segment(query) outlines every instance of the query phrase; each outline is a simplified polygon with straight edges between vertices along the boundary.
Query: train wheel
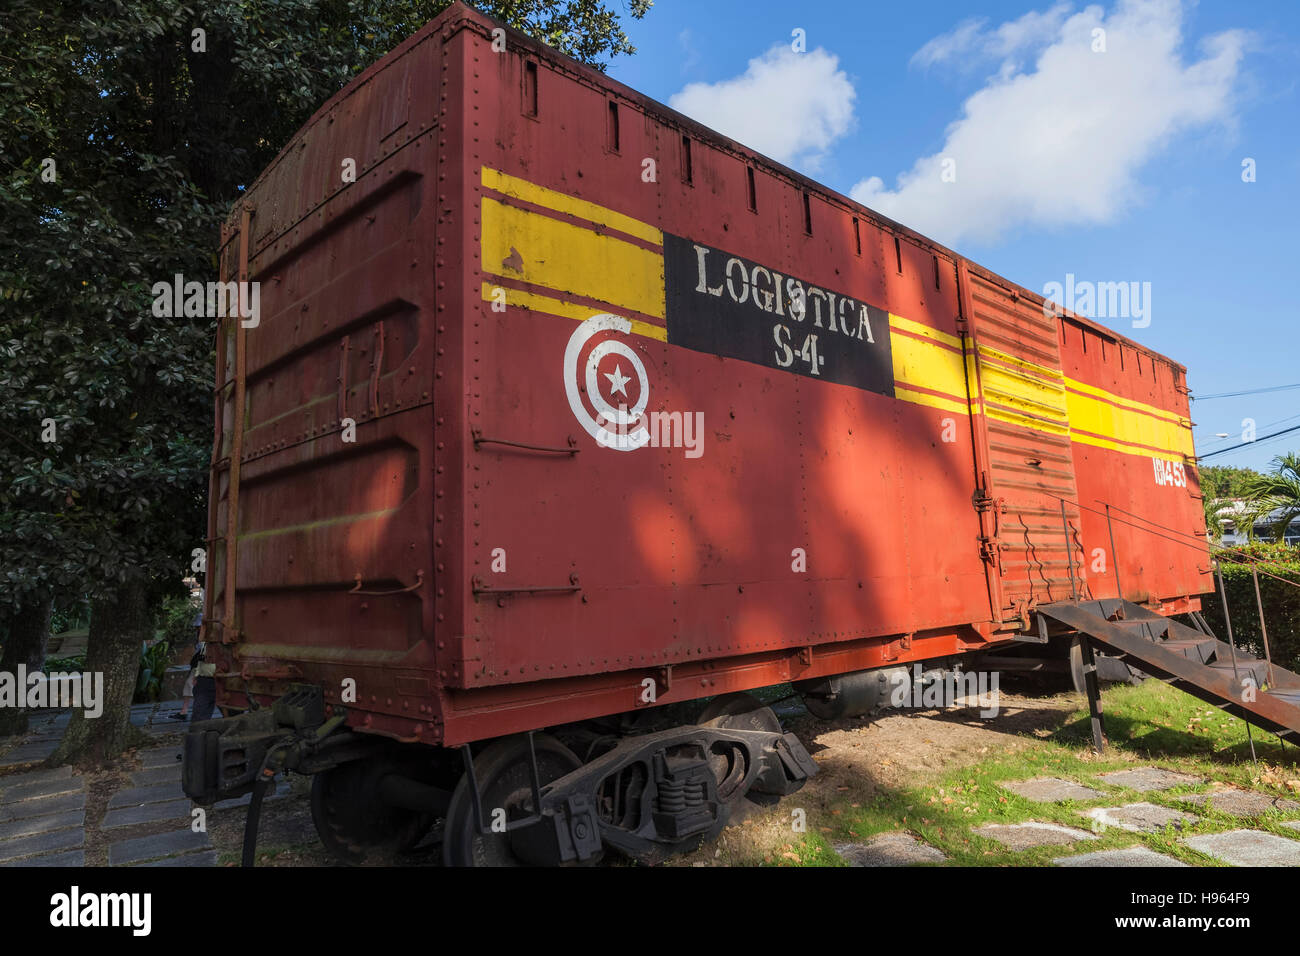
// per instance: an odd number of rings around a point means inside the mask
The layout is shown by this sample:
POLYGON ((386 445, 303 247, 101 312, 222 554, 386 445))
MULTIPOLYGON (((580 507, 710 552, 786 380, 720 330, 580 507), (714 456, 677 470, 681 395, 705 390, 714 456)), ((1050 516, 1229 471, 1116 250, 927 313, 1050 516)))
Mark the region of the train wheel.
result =
MULTIPOLYGON (((504 809, 506 821, 519 819, 532 812, 528 738, 524 734, 494 742, 474 758, 474 772, 479 788, 484 824, 490 826, 495 809, 504 809)), ((447 812, 444 828, 443 859, 447 866, 510 866, 525 865, 513 854, 508 833, 494 833, 484 837, 476 833, 472 795, 467 774, 462 776, 453 793, 447 812)), ((554 738, 544 734, 535 734, 533 738, 540 782, 543 786, 566 775, 581 766, 581 760, 568 748, 554 738)))
POLYGON ((311 807, 313 822, 325 848, 339 861, 351 865, 389 861, 393 856, 411 850, 431 828, 435 819, 432 815, 386 805, 378 796, 378 781, 394 767, 384 758, 369 758, 349 762, 314 775, 311 795, 311 807))
MULTIPOLYGON (((1077 634, 1071 641, 1069 649, 1069 668, 1072 685, 1076 692, 1086 696, 1087 690, 1083 670, 1083 657, 1081 639, 1077 634)), ((1106 656, 1093 649, 1098 664, 1102 690, 1113 683, 1124 682, 1135 685, 1143 682, 1146 677, 1141 671, 1126 664, 1122 664, 1114 671, 1115 677, 1101 677, 1102 659, 1106 656), (1127 678, 1122 677, 1123 671, 1127 671, 1127 678)))
MULTIPOLYGON (((712 700, 701 713, 697 722, 703 726, 767 732, 780 734, 782 730, 779 720, 771 708, 764 705, 750 694, 741 692, 723 695, 712 700)), ((719 800, 731 807, 733 814, 743 806, 745 794, 737 791, 749 770, 743 748, 715 744, 708 760, 717 780, 719 800)), ((750 797, 752 802, 777 802, 766 795, 754 795, 750 797)))

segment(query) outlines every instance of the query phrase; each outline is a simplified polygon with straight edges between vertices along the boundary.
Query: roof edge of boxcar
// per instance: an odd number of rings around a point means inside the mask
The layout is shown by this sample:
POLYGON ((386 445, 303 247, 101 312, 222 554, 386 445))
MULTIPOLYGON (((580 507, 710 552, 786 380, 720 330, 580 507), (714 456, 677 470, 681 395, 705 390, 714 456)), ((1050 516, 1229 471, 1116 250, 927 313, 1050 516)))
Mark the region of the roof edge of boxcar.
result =
POLYGON ((275 156, 233 202, 225 218, 232 228, 231 233, 244 203, 257 199, 255 195, 264 182, 297 146, 307 133, 365 85, 386 70, 397 64, 401 58, 423 43, 432 39, 447 23, 459 17, 465 21, 482 15, 456 0, 447 9, 430 20, 403 41, 355 76, 326 100, 293 134, 275 156))
MULTIPOLYGON (((1048 303, 1044 296, 978 263, 935 240, 707 126, 512 27, 457 0, 449 7, 360 73, 329 98, 293 136, 233 204, 227 218, 233 226, 241 205, 252 198, 262 183, 315 125, 366 83, 394 64, 404 55, 449 27, 444 39, 472 24, 480 29, 486 38, 496 28, 504 29, 508 41, 597 88, 616 93, 662 121, 678 127, 746 161, 762 165, 768 171, 797 186, 901 236, 933 254, 941 254, 954 262, 962 261, 986 279, 1008 287, 1042 307, 1048 303)), ((1185 373, 1187 366, 1090 318, 1056 306, 1057 314, 1185 373)))
MULTIPOLYGON (((986 278, 1013 289, 1042 307, 1048 303, 1044 296, 1007 278, 903 224, 705 125, 577 60, 456 0, 448 10, 462 9, 464 13, 454 28, 459 29, 471 23, 483 30, 486 37, 497 26, 505 30, 508 40, 598 88, 615 92, 660 119, 747 161, 756 163, 789 182, 878 225, 901 235, 933 254, 942 254, 954 262, 961 261, 986 278)), ((1185 372, 1186 366, 1090 318, 1053 305, 1056 313, 1102 334, 1130 348, 1185 372)))

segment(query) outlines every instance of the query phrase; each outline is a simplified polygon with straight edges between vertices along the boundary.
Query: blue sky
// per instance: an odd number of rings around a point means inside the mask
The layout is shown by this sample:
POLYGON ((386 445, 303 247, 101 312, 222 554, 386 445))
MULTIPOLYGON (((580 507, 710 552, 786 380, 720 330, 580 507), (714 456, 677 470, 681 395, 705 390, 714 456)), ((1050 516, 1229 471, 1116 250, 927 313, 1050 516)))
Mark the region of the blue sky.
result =
MULTIPOLYGON (((1117 0, 1102 4, 986 0, 890 4, 829 0, 797 6, 765 0, 658 0, 646 19, 626 25, 639 54, 613 62, 610 75, 937 239, 1036 292, 1072 273, 1077 281, 1150 283, 1149 326, 1135 329, 1132 317, 1098 317, 1100 322, 1187 365, 1194 395, 1300 383, 1300 315, 1294 290, 1300 254, 1300 2, 1117 0), (791 50, 795 29, 804 30, 806 51, 791 50), (1255 182, 1242 182, 1243 162, 1255 162, 1255 182), (945 159, 956 178, 939 186, 945 159)), ((1300 423, 1300 389, 1192 403, 1199 453, 1240 443, 1245 419, 1254 419, 1258 437, 1300 423)), ((1300 449, 1300 432, 1208 459, 1206 463, 1265 467, 1274 454, 1300 449)))

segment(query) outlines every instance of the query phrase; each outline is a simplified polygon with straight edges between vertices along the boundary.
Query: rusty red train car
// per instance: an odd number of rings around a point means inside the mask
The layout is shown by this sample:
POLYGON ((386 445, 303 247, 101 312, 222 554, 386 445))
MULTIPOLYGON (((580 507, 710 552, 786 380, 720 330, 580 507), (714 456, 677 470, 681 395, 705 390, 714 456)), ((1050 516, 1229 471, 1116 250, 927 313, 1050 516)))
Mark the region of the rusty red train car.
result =
POLYGON ((222 279, 260 283, 260 316, 226 321, 219 336, 206 621, 225 719, 193 728, 186 742, 185 787, 198 800, 244 793, 282 768, 315 774, 312 808, 323 839, 345 859, 414 842, 441 816, 449 863, 589 860, 610 849, 646 859, 716 834, 740 800, 776 799, 816 771, 804 748, 747 691, 793 681, 818 714, 854 713, 881 702, 880 683, 919 663, 934 671, 1043 635, 1035 610, 1053 602, 1121 596, 1161 614, 1195 610, 1210 587, 1183 367, 1087 319, 1060 310, 948 249, 461 5, 451 7, 323 105, 237 204, 222 234, 222 279))

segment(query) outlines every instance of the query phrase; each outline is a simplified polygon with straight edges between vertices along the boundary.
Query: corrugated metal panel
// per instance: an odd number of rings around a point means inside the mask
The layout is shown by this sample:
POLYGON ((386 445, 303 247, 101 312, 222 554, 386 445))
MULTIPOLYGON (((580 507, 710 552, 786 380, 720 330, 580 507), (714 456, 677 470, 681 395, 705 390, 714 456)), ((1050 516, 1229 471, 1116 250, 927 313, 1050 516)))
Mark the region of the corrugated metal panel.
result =
POLYGON ((984 417, 988 455, 988 497, 993 498, 1002 612, 1042 602, 1069 598, 1083 589, 1082 545, 1079 538, 1080 516, 1072 455, 1065 383, 1061 367, 1057 320, 1014 291, 973 272, 969 279, 969 305, 973 342, 967 358, 973 365, 971 380, 978 383, 978 404, 984 417))

